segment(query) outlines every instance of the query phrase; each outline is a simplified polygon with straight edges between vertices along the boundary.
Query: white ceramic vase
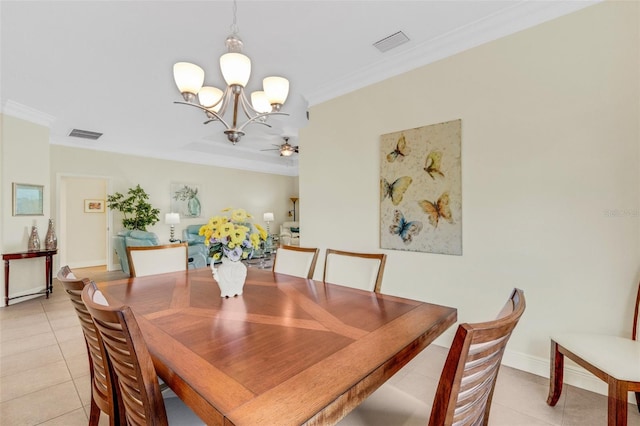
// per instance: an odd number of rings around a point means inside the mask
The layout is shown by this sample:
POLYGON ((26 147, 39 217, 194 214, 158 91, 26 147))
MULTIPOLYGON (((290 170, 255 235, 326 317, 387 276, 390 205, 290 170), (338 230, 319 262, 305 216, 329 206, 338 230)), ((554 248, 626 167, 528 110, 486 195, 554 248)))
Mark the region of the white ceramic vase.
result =
POLYGON ((210 263, 214 278, 220 287, 221 297, 230 297, 242 295, 244 285, 247 273, 247 267, 242 261, 232 261, 228 258, 223 256, 221 264, 217 267, 215 267, 213 262, 210 263))

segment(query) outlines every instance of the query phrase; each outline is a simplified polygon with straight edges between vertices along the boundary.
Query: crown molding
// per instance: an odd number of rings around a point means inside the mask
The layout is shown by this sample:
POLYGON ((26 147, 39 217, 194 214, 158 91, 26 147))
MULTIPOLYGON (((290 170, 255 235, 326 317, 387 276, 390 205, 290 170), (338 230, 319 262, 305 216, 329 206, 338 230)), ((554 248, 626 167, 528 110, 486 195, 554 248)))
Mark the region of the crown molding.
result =
POLYGON ((564 1, 545 1, 528 0, 521 1, 486 18, 473 22, 396 54, 386 53, 383 59, 374 64, 370 64, 357 71, 319 87, 305 95, 310 105, 315 105, 429 64, 480 45, 523 30, 598 3, 604 0, 564 1))
POLYGON ((37 124, 50 128, 53 123, 56 119, 55 117, 9 99, 3 103, 2 110, 2 114, 11 116, 37 124))

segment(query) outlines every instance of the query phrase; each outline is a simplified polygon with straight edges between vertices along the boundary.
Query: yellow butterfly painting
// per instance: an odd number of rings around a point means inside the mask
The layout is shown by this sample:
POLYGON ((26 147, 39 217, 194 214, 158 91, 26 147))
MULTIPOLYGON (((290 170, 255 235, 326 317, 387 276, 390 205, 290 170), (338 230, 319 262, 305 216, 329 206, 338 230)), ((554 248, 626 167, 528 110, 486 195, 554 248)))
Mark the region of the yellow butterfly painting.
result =
POLYGON ((429 221, 434 228, 437 228, 439 222, 439 218, 442 218, 446 220, 450 223, 454 223, 449 204, 449 192, 444 192, 438 199, 436 202, 432 202, 425 200, 418 201, 418 203, 423 210, 428 216, 429 221))
POLYGON ((387 155, 387 162, 393 162, 397 159, 401 162, 405 156, 409 155, 411 149, 407 145, 404 135, 402 134, 399 138, 395 148, 392 152, 387 155))
POLYGON ((441 170, 442 153, 438 151, 431 151, 426 158, 424 170, 430 175, 432 179, 435 179, 434 174, 444 177, 444 175, 441 170))
POLYGON ((408 176, 404 176, 397 179, 391 184, 383 177, 380 182, 381 197, 381 201, 385 199, 387 196, 391 198, 393 205, 398 205, 402 200, 404 194, 412 182, 412 178, 408 176))

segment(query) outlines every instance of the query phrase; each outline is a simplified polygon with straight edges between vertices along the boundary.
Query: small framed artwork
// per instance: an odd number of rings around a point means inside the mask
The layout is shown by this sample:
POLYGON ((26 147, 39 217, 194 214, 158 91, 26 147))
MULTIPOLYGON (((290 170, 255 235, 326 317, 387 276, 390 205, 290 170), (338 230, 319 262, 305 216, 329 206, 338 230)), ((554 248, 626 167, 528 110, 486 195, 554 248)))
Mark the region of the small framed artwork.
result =
POLYGON ((173 183, 170 185, 171 207, 171 211, 179 213, 182 218, 196 218, 201 216, 201 204, 199 198, 202 191, 201 185, 186 183, 173 183))
POLYGON ((43 215, 43 193, 44 185, 39 185, 13 183, 13 216, 18 216, 43 215))
POLYGON ((105 209, 104 200, 98 199, 85 199, 84 202, 84 212, 87 213, 104 213, 105 209))

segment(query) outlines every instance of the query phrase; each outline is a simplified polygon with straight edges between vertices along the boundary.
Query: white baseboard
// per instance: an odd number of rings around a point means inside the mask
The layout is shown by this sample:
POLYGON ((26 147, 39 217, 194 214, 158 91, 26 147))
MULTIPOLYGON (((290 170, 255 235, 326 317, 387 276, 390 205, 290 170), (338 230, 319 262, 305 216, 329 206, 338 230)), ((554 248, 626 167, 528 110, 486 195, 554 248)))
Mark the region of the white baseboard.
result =
POLYGON ((107 268, 107 271, 111 271, 122 270, 120 263, 115 263, 111 265, 107 268))
MULTIPOLYGON (((565 357, 563 382, 570 385, 606 396, 608 392, 607 384, 581 367, 565 357)), ((534 374, 548 379, 550 376, 550 359, 538 357, 519 352, 511 351, 507 348, 504 354, 502 362, 503 365, 534 374)), ((437 345, 450 348, 452 342, 455 335, 455 330, 449 329, 433 342, 437 345)), ((635 405, 636 401, 634 393, 630 392, 628 398, 629 403, 635 405)))
POLYGON ((106 259, 100 259, 98 260, 89 260, 77 262, 69 263, 69 265, 68 265, 71 269, 78 268, 82 268, 89 267, 106 265, 107 262, 106 259))

